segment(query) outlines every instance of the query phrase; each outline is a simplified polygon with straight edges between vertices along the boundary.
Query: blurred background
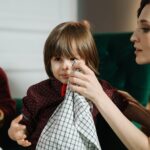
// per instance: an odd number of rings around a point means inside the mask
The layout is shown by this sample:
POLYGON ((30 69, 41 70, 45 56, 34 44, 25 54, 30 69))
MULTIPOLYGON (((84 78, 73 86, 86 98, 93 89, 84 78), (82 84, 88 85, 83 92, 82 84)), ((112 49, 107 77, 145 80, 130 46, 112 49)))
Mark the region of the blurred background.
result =
POLYGON ((119 32, 132 32, 136 26, 136 12, 139 5, 139 0, 77 0, 0 0, 0 65, 6 72, 8 76, 11 90, 12 97, 17 98, 25 96, 27 88, 31 85, 47 78, 44 68, 43 59, 43 47, 46 39, 51 30, 58 24, 65 21, 73 21, 86 19, 90 21, 94 33, 119 32))

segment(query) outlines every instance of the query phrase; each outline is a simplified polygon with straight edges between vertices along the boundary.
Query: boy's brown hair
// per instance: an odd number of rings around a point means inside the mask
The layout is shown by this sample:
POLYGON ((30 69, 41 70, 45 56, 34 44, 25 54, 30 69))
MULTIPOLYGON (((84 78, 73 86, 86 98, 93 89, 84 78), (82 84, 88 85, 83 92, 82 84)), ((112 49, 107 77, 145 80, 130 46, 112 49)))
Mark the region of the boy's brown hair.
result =
POLYGON ((81 21, 83 22, 65 22, 60 24, 54 28, 48 37, 45 44, 44 49, 44 58, 45 68, 47 73, 49 77, 53 76, 53 74, 51 71, 51 61, 52 57, 68 57, 66 58, 74 57, 72 51, 72 43, 75 42, 77 52, 82 59, 85 60, 86 65, 92 70, 93 70, 96 75, 98 75, 98 71, 99 61, 97 49, 92 34, 90 30, 90 26, 89 22, 85 21, 81 21))

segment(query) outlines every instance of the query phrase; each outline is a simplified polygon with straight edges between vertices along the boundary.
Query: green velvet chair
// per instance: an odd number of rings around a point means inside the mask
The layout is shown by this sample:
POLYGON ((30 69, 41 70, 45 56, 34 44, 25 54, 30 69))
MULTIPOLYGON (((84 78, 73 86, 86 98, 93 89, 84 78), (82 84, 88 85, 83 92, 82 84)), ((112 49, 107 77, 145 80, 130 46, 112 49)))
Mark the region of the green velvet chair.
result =
MULTIPOLYGON (((145 106, 148 102, 149 97, 150 93, 150 65, 137 65, 135 61, 134 49, 132 43, 130 42, 130 38, 132 33, 98 33, 93 35, 97 46, 100 59, 100 65, 99 69, 100 73, 100 78, 103 79, 107 80, 112 85, 117 88, 128 92, 138 100, 141 104, 145 106)), ((126 150, 126 149, 121 142, 114 133, 110 127, 106 122, 105 124, 101 124, 104 126, 99 126, 98 128, 100 136, 100 141, 103 146, 103 148, 107 150, 111 149, 126 150), (109 144, 106 142, 109 141, 109 144)), ((140 127, 138 123, 133 123, 138 127, 140 127)))
POLYGON ((150 93, 150 65, 137 65, 135 61, 135 57, 133 45, 130 41, 130 38, 132 33, 126 32, 128 33, 100 33, 94 34, 94 38, 98 49, 100 60, 100 69, 99 67, 100 74, 100 78, 106 80, 110 83, 115 87, 119 89, 124 90, 128 92, 134 97, 143 105, 145 106, 148 102, 150 93))

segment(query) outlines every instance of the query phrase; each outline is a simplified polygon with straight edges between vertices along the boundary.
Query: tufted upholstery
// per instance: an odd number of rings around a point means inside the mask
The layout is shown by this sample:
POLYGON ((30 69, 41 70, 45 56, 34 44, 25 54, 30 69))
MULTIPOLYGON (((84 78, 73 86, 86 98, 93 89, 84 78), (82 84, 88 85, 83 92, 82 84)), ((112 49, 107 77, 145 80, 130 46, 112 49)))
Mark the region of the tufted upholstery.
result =
MULTIPOLYGON (((148 102, 149 97, 150 93, 150 65, 137 65, 135 61, 134 49, 130 40, 131 33, 103 33, 99 34, 95 34, 94 37, 99 54, 100 60, 100 65, 99 69, 100 73, 100 78, 109 81, 114 87, 127 91, 133 96, 142 104, 145 106, 148 102)), ((124 149, 122 144, 120 142, 116 137, 114 133, 109 129, 109 125, 107 124, 102 124, 102 125, 99 129, 102 136, 102 140, 106 141, 110 141, 113 139, 112 143, 110 142, 111 143, 113 147, 117 147, 117 149, 124 149)), ((139 124, 135 123, 136 127, 140 127, 139 124)), ((110 145, 109 147, 105 149, 110 149, 110 145)))

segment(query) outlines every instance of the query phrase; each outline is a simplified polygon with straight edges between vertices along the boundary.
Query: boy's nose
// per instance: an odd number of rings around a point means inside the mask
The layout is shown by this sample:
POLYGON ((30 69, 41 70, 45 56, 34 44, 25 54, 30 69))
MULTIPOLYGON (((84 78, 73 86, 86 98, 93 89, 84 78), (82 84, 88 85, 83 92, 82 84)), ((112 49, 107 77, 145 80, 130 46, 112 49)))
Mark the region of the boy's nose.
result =
POLYGON ((67 60, 64 60, 62 66, 62 68, 66 70, 70 69, 72 65, 71 61, 67 60))

